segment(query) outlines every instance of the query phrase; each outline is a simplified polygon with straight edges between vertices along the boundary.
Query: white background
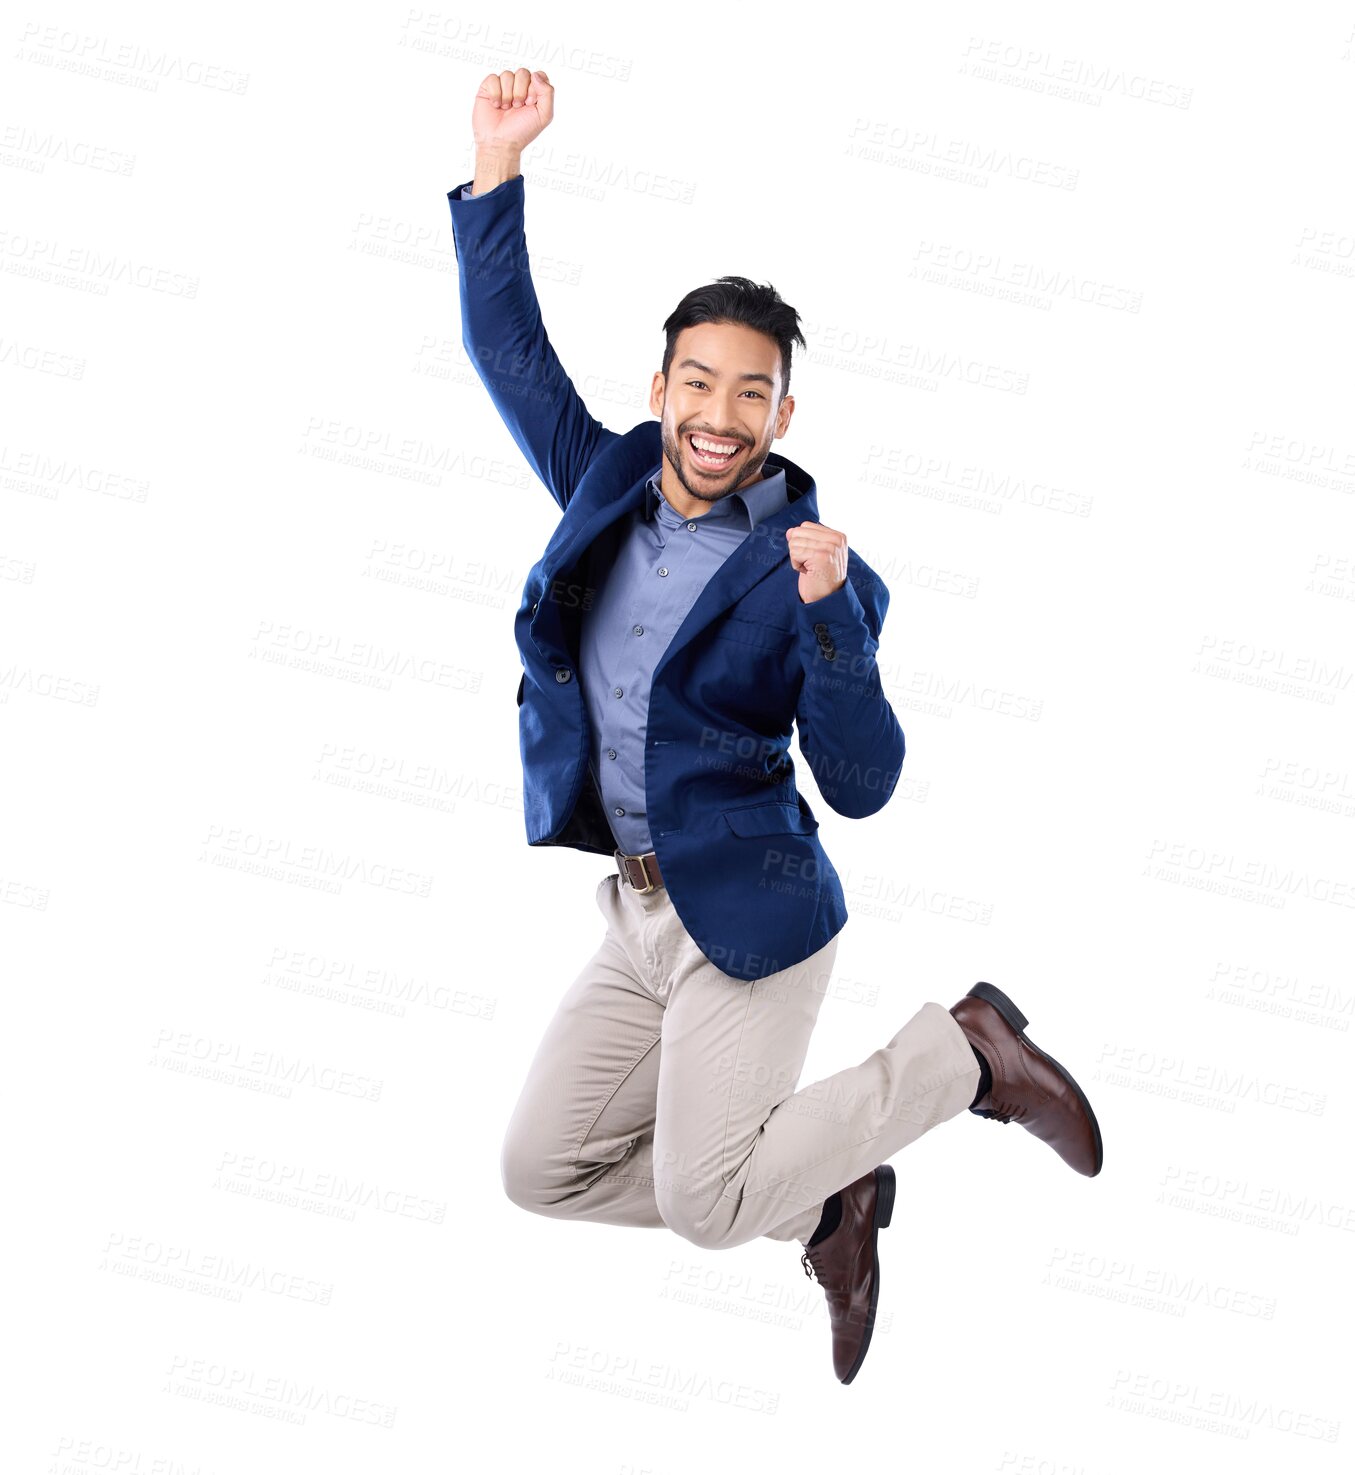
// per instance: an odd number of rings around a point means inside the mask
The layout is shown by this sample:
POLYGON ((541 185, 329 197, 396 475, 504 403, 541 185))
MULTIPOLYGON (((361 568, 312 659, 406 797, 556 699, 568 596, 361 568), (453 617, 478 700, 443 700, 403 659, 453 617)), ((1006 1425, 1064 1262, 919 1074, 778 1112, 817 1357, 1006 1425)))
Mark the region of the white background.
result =
POLYGON ((1173 5, 848 9, 479 6, 449 11, 242 4, 207 12, 151 5, 27 7, 6 20, 0 87, 0 727, 7 792, 0 843, 9 1266, 7 1469, 29 1471, 538 1470, 675 1475, 695 1469, 820 1471, 869 1460, 932 1472, 1349 1469, 1351 1162, 1355 426, 1352 421, 1354 9, 1310 4, 1256 17, 1173 5), (545 66, 557 88, 556 121, 525 159, 528 236, 551 340, 594 412, 617 431, 640 421, 666 315, 687 289, 727 271, 772 281, 805 321, 787 455, 817 478, 821 519, 847 536, 893 591, 878 660, 909 748, 893 803, 858 824, 833 813, 798 766, 852 909, 802 1085, 865 1057, 929 998, 949 1005, 980 977, 1008 989, 1094 1101, 1107 1140, 1104 1174, 1082 1180, 1027 1134, 961 1116, 897 1156, 900 1204, 882 1240, 881 1324, 854 1385, 833 1379, 824 1300, 787 1243, 705 1252, 671 1234, 529 1216, 502 1195, 500 1135, 554 1001, 600 940, 596 856, 524 843, 511 614, 559 511, 523 463, 463 354, 446 191, 471 177, 470 101, 487 69, 545 66))

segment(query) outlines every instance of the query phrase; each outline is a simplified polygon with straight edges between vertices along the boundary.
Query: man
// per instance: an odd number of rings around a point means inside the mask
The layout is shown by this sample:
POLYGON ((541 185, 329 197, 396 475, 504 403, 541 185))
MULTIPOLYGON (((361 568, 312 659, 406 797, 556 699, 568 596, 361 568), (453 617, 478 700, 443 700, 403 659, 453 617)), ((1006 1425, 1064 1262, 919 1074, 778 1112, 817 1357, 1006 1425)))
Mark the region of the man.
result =
POLYGON ((608 932, 565 993, 537 1051, 502 1145, 503 1185, 516 1204, 545 1215, 669 1229, 706 1248, 734 1247, 761 1235, 803 1243, 802 1262, 827 1293, 836 1376, 851 1383, 868 1351, 879 1296, 878 1233, 894 1212, 895 1172, 884 1161, 933 1126, 964 1111, 1021 1124, 1081 1173, 1094 1177, 1103 1163, 1099 1126, 1077 1082, 1023 1034, 1027 1020, 1001 990, 981 982, 950 1010, 929 1002, 865 1062, 795 1091, 848 912, 789 756, 791 724, 825 801, 847 817, 877 813, 895 787, 905 743, 874 663, 889 593, 840 532, 818 519, 815 482, 770 447, 791 425, 791 345, 804 345, 796 313, 771 289, 734 276, 689 292, 666 322, 663 367, 652 376, 649 421, 621 435, 589 414, 549 345, 529 271, 520 156, 553 117, 553 89, 545 73, 521 68, 485 77, 474 100, 475 176, 449 193, 466 347, 514 439, 564 514, 529 579, 514 624, 524 670, 518 693, 528 843, 568 846, 612 859, 595 895, 608 932))

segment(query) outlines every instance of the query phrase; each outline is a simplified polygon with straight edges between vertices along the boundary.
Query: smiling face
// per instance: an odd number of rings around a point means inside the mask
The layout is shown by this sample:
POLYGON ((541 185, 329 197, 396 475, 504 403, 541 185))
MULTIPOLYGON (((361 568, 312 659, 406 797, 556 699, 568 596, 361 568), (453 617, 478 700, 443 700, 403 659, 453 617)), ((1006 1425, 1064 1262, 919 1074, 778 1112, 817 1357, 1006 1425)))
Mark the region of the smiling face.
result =
POLYGON ((665 497, 677 507, 677 484, 696 502, 713 503, 759 478, 773 439, 784 435, 794 409, 793 396, 781 397, 781 355, 776 340, 741 323, 713 322, 686 327, 678 334, 667 378, 657 371, 651 387, 650 410, 660 417, 664 465, 661 482, 665 497))

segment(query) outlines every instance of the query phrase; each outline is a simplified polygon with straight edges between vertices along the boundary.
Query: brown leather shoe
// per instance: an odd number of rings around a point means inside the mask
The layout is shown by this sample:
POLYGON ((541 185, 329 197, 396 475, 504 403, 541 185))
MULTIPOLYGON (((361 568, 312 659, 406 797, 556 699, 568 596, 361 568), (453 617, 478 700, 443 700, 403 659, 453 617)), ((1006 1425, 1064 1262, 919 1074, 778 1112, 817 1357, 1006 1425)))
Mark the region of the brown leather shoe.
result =
POLYGON ((818 1279, 826 1294, 831 1326, 834 1370, 841 1382, 848 1385, 858 1373, 870 1345, 875 1320, 879 1285, 877 1232, 890 1223, 895 1195, 895 1170, 881 1165, 841 1190, 841 1219, 837 1227, 817 1244, 804 1250, 801 1259, 806 1275, 818 1279))
POLYGON ((1004 1123, 1016 1121, 1055 1150, 1066 1163, 1085 1176, 1095 1176, 1102 1168, 1103 1150, 1100 1128, 1088 1100, 1068 1070, 1034 1045, 1023 1032, 1029 1022, 1005 993, 989 983, 979 982, 950 1011, 973 1045, 988 1060, 992 1079, 991 1089, 969 1109, 978 1114, 1004 1123))

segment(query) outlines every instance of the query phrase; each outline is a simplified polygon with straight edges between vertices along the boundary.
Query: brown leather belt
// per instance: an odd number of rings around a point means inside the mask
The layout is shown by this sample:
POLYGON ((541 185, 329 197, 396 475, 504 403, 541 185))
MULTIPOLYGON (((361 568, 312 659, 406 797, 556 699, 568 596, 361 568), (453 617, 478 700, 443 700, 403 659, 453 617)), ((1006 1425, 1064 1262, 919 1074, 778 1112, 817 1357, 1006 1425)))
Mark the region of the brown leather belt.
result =
POLYGON ((656 852, 652 851, 639 855, 631 856, 615 850, 614 855, 619 873, 636 891, 645 894, 664 884, 661 876, 656 852))

